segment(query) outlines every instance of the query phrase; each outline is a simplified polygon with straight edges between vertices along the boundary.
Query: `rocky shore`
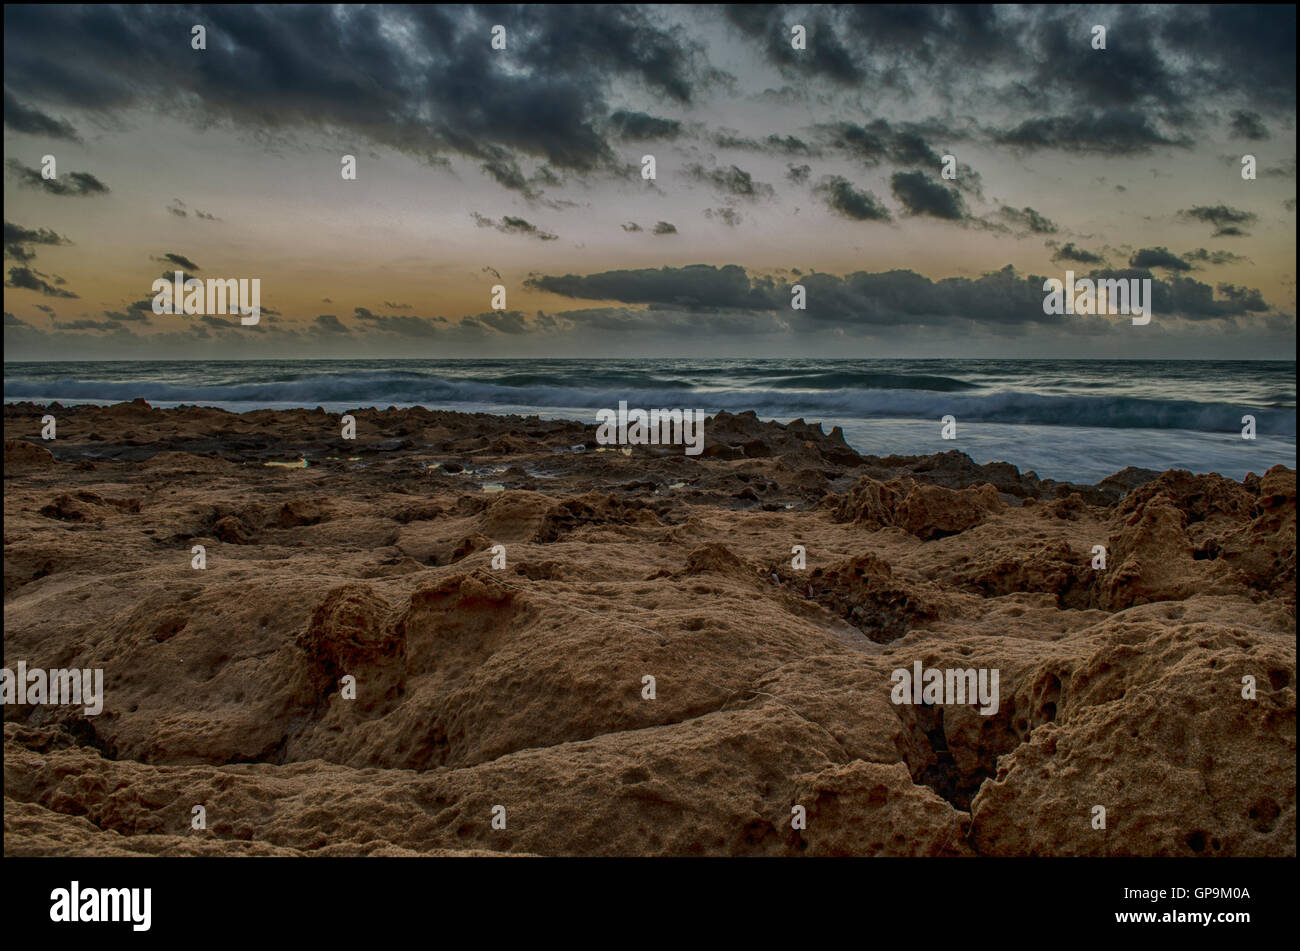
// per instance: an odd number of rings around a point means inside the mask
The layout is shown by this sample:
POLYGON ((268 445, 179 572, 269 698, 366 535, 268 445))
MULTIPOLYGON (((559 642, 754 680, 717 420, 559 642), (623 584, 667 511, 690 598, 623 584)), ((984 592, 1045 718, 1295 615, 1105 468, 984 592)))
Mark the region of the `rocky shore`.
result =
POLYGON ((5 704, 5 855, 1295 855, 1295 472, 1280 466, 1238 482, 1215 475, 1126 469, 1092 486, 1056 482, 1004 463, 978 465, 958 450, 923 456, 863 456, 817 424, 760 422, 753 414, 711 416, 701 456, 673 447, 603 448, 580 422, 422 410, 355 410, 356 439, 342 439, 340 416, 316 410, 234 413, 199 407, 158 410, 141 401, 107 407, 5 406, 4 666, 103 670, 103 712, 88 716, 79 705, 5 704), (998 670, 997 712, 966 703, 897 703, 894 671, 998 670), (44 416, 55 416, 57 439, 41 440, 44 416))

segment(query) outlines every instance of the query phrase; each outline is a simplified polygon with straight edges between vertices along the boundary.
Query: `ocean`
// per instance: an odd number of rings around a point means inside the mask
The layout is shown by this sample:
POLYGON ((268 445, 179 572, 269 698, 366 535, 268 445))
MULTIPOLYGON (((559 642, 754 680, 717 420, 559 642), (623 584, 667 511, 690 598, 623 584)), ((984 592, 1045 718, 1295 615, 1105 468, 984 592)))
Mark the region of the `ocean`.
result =
POLYGON ((863 454, 923 454, 959 448, 978 462, 1004 461, 1058 480, 1094 482, 1126 466, 1214 472, 1236 479, 1279 463, 1296 466, 1296 361, 1247 362, 1241 361, 677 359, 623 361, 578 359, 428 360, 5 363, 3 389, 5 402, 113 403, 142 397, 158 407, 197 403, 237 411, 321 406, 332 412, 368 407, 411 406, 595 421, 596 411, 626 401, 630 407, 746 411, 783 422, 797 418, 843 428, 848 443, 863 454), (957 439, 941 439, 941 417, 956 417, 957 439), (1255 416, 1257 439, 1242 439, 1243 415, 1255 416))

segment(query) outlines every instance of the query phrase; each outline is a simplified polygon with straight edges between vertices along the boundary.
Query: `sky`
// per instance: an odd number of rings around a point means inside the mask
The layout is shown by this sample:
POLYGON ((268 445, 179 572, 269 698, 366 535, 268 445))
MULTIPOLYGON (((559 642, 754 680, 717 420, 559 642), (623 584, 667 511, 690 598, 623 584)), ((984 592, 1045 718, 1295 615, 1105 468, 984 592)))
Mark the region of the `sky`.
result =
POLYGON ((770 356, 891 357, 1295 358, 1296 35, 1294 6, 366 6, 6 6, 4 11, 4 335, 6 360, 123 359, 770 356), (1044 281, 1067 273, 1152 280, 1154 319, 1044 314, 1044 281), (233 315, 154 314, 152 282, 178 270, 197 279, 260 279, 262 319, 246 327, 233 315), (355 157, 355 179, 343 176, 344 156, 355 157), (1243 177, 1243 156, 1254 156, 1255 176, 1243 177))

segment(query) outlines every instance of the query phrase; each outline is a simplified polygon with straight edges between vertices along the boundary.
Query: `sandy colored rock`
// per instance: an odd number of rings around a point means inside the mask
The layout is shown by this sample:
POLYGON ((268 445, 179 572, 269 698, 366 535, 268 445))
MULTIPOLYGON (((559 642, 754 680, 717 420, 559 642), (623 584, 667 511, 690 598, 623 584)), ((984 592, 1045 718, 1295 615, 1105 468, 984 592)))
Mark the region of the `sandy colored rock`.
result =
POLYGON ((340 450, 336 415, 313 411, 156 410, 140 403, 59 409, 58 463, 22 447, 44 408, 6 406, 5 659, 35 667, 101 667, 105 709, 95 717, 72 704, 5 705, 6 855, 1295 855, 1295 472, 1280 467, 1246 481, 1129 469, 1092 487, 1053 482, 950 452, 930 456, 862 457, 817 426, 722 414, 713 456, 691 457, 656 446, 623 452, 572 451, 591 437, 581 424, 423 410, 355 411, 367 448, 340 450), (894 673, 922 669, 998 671, 997 709, 983 714, 974 703, 900 704, 891 699, 894 673), (190 830, 192 804, 208 808, 208 830, 190 830), (1107 829, 1092 828, 1092 806, 1106 806, 1107 829), (206 569, 191 568, 193 545, 206 546, 206 569), (1107 546, 1107 568, 1093 568, 1093 546, 1107 546), (807 828, 792 827, 794 806, 806 807, 807 828), (492 828, 493 807, 506 808, 506 828, 492 828), (11 451, 38 464, 8 468, 11 451))

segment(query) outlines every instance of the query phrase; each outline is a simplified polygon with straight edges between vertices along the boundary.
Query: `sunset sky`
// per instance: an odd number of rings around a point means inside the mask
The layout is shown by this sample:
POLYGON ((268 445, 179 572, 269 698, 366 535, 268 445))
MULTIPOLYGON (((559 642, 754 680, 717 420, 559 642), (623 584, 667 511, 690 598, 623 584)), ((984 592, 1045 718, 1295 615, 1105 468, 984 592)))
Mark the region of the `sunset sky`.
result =
POLYGON ((663 7, 602 5, 589 7, 6 7, 4 39, 5 352, 7 360, 511 356, 1100 356, 1295 358, 1296 248, 1295 7, 663 7), (1123 319, 1044 316, 1041 282, 1069 270, 1153 278, 1156 318, 1144 328, 1123 319), (254 328, 225 317, 155 316, 149 308, 153 280, 180 267, 196 277, 261 278, 263 321, 254 328), (807 287, 807 310, 790 309, 792 283, 807 287), (507 309, 490 309, 491 286, 507 287, 507 309), (342 155, 357 156, 357 180, 341 178, 342 155), (942 155, 956 157, 957 181, 940 177, 942 155), (1242 180, 1244 154, 1257 156, 1258 179, 1242 180), (57 179, 41 179, 42 156, 56 156, 57 179), (641 179, 644 154, 656 156, 657 180, 641 179), (807 27, 807 49, 791 48, 793 25, 807 27), (193 25, 205 26, 207 49, 191 48, 193 25), (1093 49, 1093 25, 1106 25, 1106 50, 1093 49), (506 50, 490 46, 496 24, 506 27, 506 50))

